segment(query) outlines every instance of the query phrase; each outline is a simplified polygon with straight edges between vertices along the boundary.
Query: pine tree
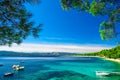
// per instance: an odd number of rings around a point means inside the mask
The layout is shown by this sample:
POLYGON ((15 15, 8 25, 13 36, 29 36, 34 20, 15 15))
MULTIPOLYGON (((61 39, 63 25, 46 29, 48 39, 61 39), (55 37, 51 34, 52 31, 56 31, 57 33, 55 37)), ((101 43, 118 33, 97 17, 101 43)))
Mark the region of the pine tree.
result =
POLYGON ((37 1, 38 3, 38 0, 0 0, 0 45, 7 45, 11 46, 12 42, 13 43, 19 44, 30 35, 34 35, 32 36, 37 37, 39 36, 39 32, 41 29, 41 24, 37 26, 34 26, 34 22, 32 21, 30 21, 30 19, 32 16, 32 14, 27 11, 24 5, 25 1, 26 2, 32 3, 37 1))
POLYGON ((117 30, 116 32, 117 27, 119 29, 118 26, 120 22, 120 0, 61 0, 62 8, 65 10, 75 9, 79 11, 79 12, 82 11, 87 12, 93 15, 94 16, 107 16, 107 19, 102 22, 101 22, 99 30, 100 34, 102 40, 109 40, 117 38, 120 33, 120 30, 119 31, 117 30))

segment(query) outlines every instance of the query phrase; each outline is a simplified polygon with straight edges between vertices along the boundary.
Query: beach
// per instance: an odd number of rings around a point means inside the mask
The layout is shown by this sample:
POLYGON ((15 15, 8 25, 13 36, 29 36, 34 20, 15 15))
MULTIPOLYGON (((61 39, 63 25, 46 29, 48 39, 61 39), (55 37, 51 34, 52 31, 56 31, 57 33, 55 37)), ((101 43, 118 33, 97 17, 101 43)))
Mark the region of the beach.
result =
POLYGON ((109 58, 105 58, 103 59, 108 60, 120 63, 120 57, 119 59, 109 58))

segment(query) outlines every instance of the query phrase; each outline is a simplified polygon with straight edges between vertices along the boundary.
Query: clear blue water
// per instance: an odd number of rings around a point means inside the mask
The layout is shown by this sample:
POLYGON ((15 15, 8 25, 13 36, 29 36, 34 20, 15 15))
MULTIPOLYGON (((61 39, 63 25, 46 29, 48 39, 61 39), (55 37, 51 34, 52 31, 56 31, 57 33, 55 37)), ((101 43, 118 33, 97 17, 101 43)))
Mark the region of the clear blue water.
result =
POLYGON ((113 62, 101 59, 102 58, 90 57, 0 57, 0 63, 4 64, 2 65, 4 66, 0 66, 0 80, 120 80, 120 76, 96 76, 96 71, 115 71, 120 72, 120 64, 113 62), (22 71, 15 71, 12 69, 12 65, 14 64, 17 64, 25 66, 25 69, 22 71), (5 77, 2 75, 7 72, 14 72, 15 74, 13 76, 5 77), (21 61, 24 61, 24 63, 21 63, 21 61))

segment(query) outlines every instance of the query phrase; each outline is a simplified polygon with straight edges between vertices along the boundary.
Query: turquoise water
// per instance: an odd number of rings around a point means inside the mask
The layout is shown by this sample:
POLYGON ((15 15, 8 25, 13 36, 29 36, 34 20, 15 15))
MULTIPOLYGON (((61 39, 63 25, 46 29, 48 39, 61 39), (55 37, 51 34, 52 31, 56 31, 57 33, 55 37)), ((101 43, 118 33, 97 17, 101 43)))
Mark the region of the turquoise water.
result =
POLYGON ((0 63, 4 64, 2 65, 4 66, 0 66, 0 80, 120 80, 120 76, 96 76, 96 71, 109 71, 120 72, 120 64, 113 62, 104 60, 100 58, 92 57, 36 57, 38 58, 34 57, 0 57, 0 63), (22 71, 15 71, 12 69, 12 65, 14 64, 17 64, 25 66, 25 69, 22 71), (15 74, 13 76, 5 77, 2 75, 7 72, 14 72, 15 74), (21 63, 21 61, 23 62, 24 60, 24 63, 21 63))

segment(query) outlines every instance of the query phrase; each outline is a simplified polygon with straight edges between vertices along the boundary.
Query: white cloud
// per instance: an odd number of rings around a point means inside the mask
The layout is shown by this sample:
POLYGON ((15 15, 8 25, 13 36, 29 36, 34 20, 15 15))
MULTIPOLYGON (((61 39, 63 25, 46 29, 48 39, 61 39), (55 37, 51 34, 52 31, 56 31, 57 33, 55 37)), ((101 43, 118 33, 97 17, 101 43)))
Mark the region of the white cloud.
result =
POLYGON ((94 52, 99 51, 103 49, 107 49, 112 47, 106 47, 108 46, 104 47, 103 45, 72 45, 68 44, 70 45, 66 44, 62 45, 63 44, 56 45, 58 44, 32 44, 24 43, 20 45, 18 45, 14 44, 12 47, 4 46, 0 46, 0 50, 2 51, 5 50, 3 51, 8 51, 23 52, 70 52, 81 53, 94 52))

